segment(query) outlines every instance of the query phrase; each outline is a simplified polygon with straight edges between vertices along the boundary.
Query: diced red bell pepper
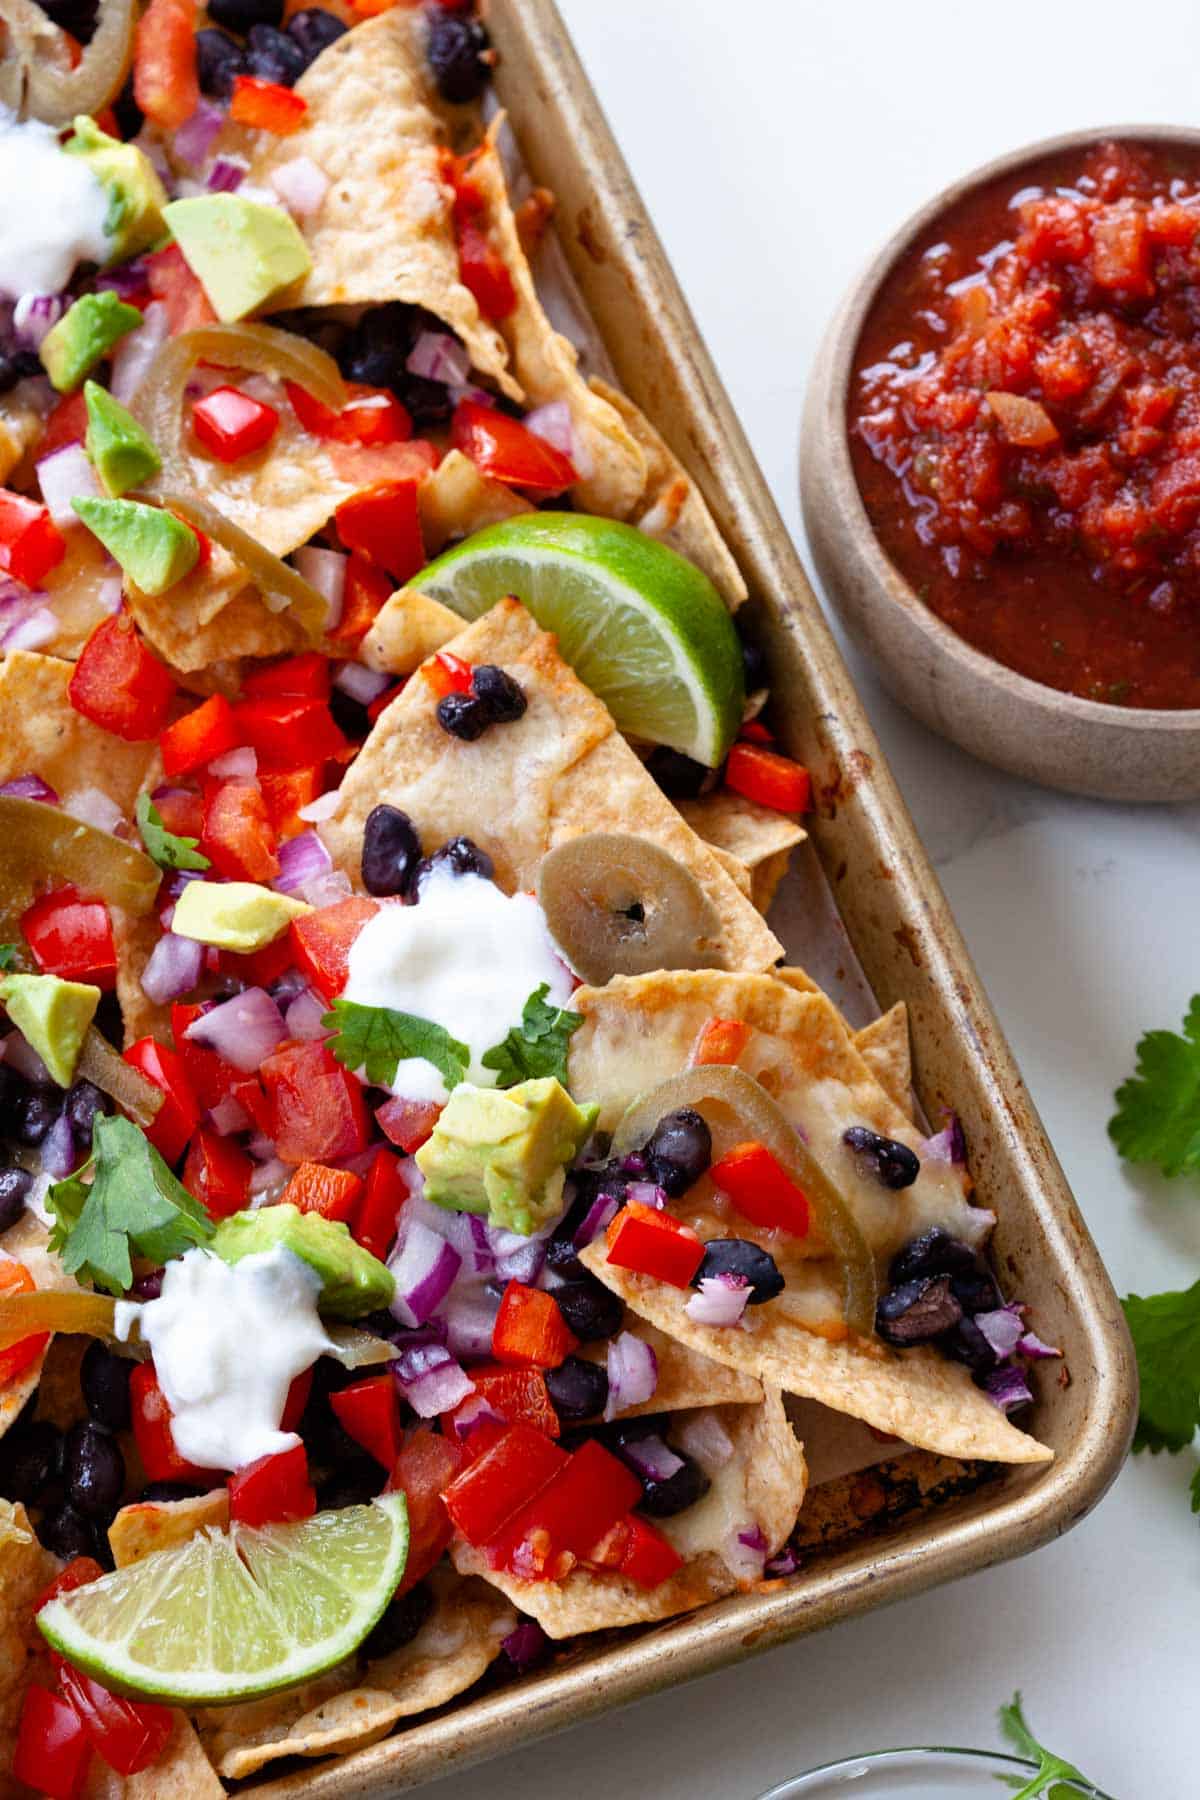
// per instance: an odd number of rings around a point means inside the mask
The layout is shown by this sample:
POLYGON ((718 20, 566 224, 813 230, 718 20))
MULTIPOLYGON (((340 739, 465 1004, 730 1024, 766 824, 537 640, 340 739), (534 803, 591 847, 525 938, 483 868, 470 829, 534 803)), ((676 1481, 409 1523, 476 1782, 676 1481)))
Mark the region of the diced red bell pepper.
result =
POLYGON ((154 803, 167 830, 174 835, 188 837, 198 841, 203 828, 203 799, 199 792, 187 788, 161 790, 154 803))
POLYGON ((288 381, 284 387, 299 422, 306 431, 321 439, 351 445, 370 446, 405 442, 412 436, 412 423, 409 414, 390 390, 352 382, 345 383, 349 400, 340 412, 326 407, 298 384, 288 381))
POLYGON ((166 1481, 202 1487, 220 1483, 224 1477, 191 1463, 177 1451, 171 1431, 171 1410, 160 1386, 152 1361, 134 1365, 130 1378, 130 1391, 132 1428, 139 1456, 148 1480, 152 1482, 166 1481))
POLYGON ((282 1203, 294 1205, 301 1213, 312 1212, 332 1221, 349 1224, 355 1210, 366 1190, 366 1185, 361 1177, 348 1170, 334 1168, 315 1162, 301 1163, 290 1178, 280 1197, 282 1203))
MULTIPOLYGON (((49 1343, 50 1333, 40 1332, 19 1340, 5 1349, 0 1349, 0 1389, 31 1367, 49 1343)), ((31 1274, 24 1264, 14 1259, 0 1260, 0 1296, 34 1291, 35 1284, 31 1274)))
POLYGON ((811 809, 811 778, 808 770, 794 761, 758 744, 739 742, 732 746, 726 763, 725 783, 728 788, 759 804, 778 811, 801 814, 811 809))
POLYGON ((338 1063, 321 1042, 308 1041, 285 1046, 264 1061, 259 1073, 271 1107, 271 1134, 281 1160, 298 1165, 306 1161, 339 1162, 360 1153, 369 1145, 370 1124, 362 1089, 355 1077, 338 1063))
POLYGON ((306 1451, 302 1443, 283 1451, 261 1457, 233 1473, 228 1482, 230 1521, 254 1527, 312 1517, 317 1507, 316 1494, 309 1480, 306 1451))
POLYGON ((289 696, 293 698, 327 699, 330 693, 331 681, 328 658, 316 650, 297 654, 260 667, 247 674, 242 680, 242 693, 245 698, 259 698, 289 696))
POLYGON ((65 887, 36 899, 21 917, 21 930, 40 972, 110 990, 115 987, 117 960, 110 916, 104 902, 80 899, 75 888, 65 887))
POLYGON ((17 1780, 50 1800, 77 1800, 82 1791, 93 1746, 71 1703, 36 1683, 28 1689, 23 1703, 12 1762, 12 1774, 17 1780))
POLYGON ((613 1218, 606 1234, 608 1261, 614 1265, 652 1276, 679 1288, 687 1287, 703 1259, 704 1245, 694 1231, 674 1219, 669 1213, 631 1201, 613 1218))
POLYGON ((48 415, 37 450, 37 459, 41 460, 72 443, 84 443, 89 420, 86 399, 82 387, 60 398, 48 415))
POLYGON ((360 931, 378 909, 378 902, 358 896, 353 896, 292 921, 289 932, 294 962, 323 995, 330 999, 340 993, 346 985, 350 950, 360 931))
POLYGON ((175 1165, 199 1123, 199 1108, 181 1059, 177 1052, 146 1035, 124 1051, 124 1059, 143 1074, 149 1081, 162 1090, 164 1098, 152 1123, 144 1134, 168 1163, 175 1165))
POLYGON ((0 569, 28 587, 38 587, 47 574, 63 560, 66 552, 66 541, 52 521, 47 506, 22 495, 0 487, 0 569))
POLYGON ((330 1406, 346 1432, 388 1471, 393 1469, 400 1454, 403 1437, 401 1425, 398 1390, 390 1371, 360 1381, 329 1395, 330 1406))
POLYGON ((396 1593, 403 1594, 421 1580, 440 1560, 453 1537, 453 1527, 442 1496, 465 1462, 462 1448, 426 1427, 420 1427, 406 1439, 385 1487, 386 1492, 402 1491, 406 1496, 409 1530, 409 1546, 404 1577, 396 1593))
POLYGON ((99 1578, 104 1572, 100 1564, 92 1557, 78 1556, 69 1561, 61 1571, 35 1599, 32 1610, 35 1614, 53 1599, 64 1593, 70 1592, 99 1578))
POLYGON ((192 0, 151 0, 137 27, 134 60, 134 97, 140 110, 158 126, 172 132, 195 112, 200 98, 196 67, 195 6, 192 0))
POLYGON ((736 1209, 751 1222, 766 1229, 782 1229, 798 1237, 806 1236, 809 1229, 809 1203, 803 1191, 766 1147, 756 1142, 745 1142, 735 1146, 709 1169, 715 1185, 731 1199, 736 1209))
POLYGON ((261 791, 253 780, 234 778, 207 785, 204 797, 204 815, 200 843, 201 851, 209 857, 215 871, 229 879, 269 883, 278 875, 280 866, 275 847, 275 835, 261 791))
POLYGON ((506 1524, 567 1465, 568 1456, 543 1434, 524 1424, 510 1426, 491 1448, 457 1475, 444 1492, 445 1507, 456 1529, 472 1544, 480 1547, 498 1538, 506 1524))
POLYGON ((249 1197, 249 1185, 254 1166, 246 1152, 229 1137, 224 1137, 211 1130, 201 1127, 196 1132, 189 1147, 182 1177, 183 1186, 205 1207, 210 1216, 217 1219, 227 1217, 244 1209, 249 1197))
POLYGON ((313 1379, 313 1369, 310 1367, 295 1377, 290 1384, 280 1422, 280 1428, 284 1431, 298 1432, 301 1420, 309 1400, 313 1379))
POLYGON ((578 1340, 565 1323, 561 1312, 551 1295, 511 1279, 506 1287, 493 1328, 492 1353, 500 1362, 523 1367, 556 1368, 578 1347, 578 1340))
POLYGON ((335 517, 339 537, 346 550, 359 553, 388 572, 397 584, 402 584, 424 566, 426 560, 418 506, 418 482, 412 480, 374 483, 348 498, 337 507, 335 517))
POLYGON ((199 1107, 207 1112, 229 1098, 235 1099, 244 1109, 256 1129, 265 1131, 269 1123, 269 1109, 257 1077, 240 1071, 209 1049, 187 1037, 187 1029, 203 1011, 199 1005, 176 1003, 171 1008, 171 1029, 176 1051, 190 1087, 199 1107))
POLYGON ((508 1423, 529 1425, 552 1439, 560 1435, 560 1421, 550 1398, 545 1379, 540 1370, 485 1365, 471 1369, 471 1378, 476 1391, 444 1418, 450 1422, 451 1430, 458 1416, 470 1413, 481 1398, 508 1423))
POLYGON ((257 776, 270 822, 282 841, 311 828, 299 815, 299 809, 308 805, 325 790, 323 765, 280 771, 265 769, 257 776))
POLYGON ((413 1155, 431 1136, 443 1108, 440 1102, 420 1102, 397 1096, 392 1098, 377 1109, 376 1120, 390 1142, 413 1155))
POLYGON ((376 723, 381 714, 402 691, 406 682, 402 680, 382 691, 367 707, 367 718, 370 725, 376 723))
POLYGON ((509 316, 517 306, 515 288, 503 257, 480 226, 470 221, 458 225, 456 231, 460 278, 474 297, 484 318, 498 322, 509 316))
POLYGON ((733 1065, 737 1063, 750 1037, 750 1027, 741 1021, 715 1018, 706 1022, 698 1038, 691 1062, 696 1066, 719 1065, 733 1065))
POLYGON ((216 321, 216 314, 201 284, 186 262, 177 244, 172 243, 145 258, 146 273, 151 295, 165 307, 169 334, 174 336, 216 321))
POLYGON ((452 443, 486 475, 531 491, 550 494, 561 492, 577 481, 577 473, 568 457, 515 420, 491 406, 465 398, 456 407, 451 430, 452 443))
POLYGON ((347 750, 347 741, 335 722, 326 701, 292 696, 263 696, 240 701, 232 709, 240 742, 254 748, 261 766, 280 769, 310 766, 347 750))
POLYGON ((293 958, 287 932, 257 951, 240 953, 224 950, 219 953, 221 973, 238 979, 250 986, 270 987, 292 967, 293 958))
POLYGON ((642 1484, 630 1469, 592 1438, 571 1456, 565 1468, 511 1521, 495 1544, 489 1546, 489 1561, 522 1577, 559 1579, 614 1527, 642 1498, 642 1484))
POLYGON ((236 746, 239 741, 232 708, 224 696, 215 694, 162 731, 160 742, 164 772, 170 779, 192 772, 236 746))
POLYGON ((446 651, 439 651, 423 665, 423 676, 439 700, 452 693, 468 694, 472 691, 473 675, 473 665, 454 654, 446 651))
POLYGON ((385 1260, 397 1235, 399 1214, 409 1195, 409 1189, 399 1173, 399 1159, 382 1146, 377 1151, 368 1173, 362 1200, 354 1217, 348 1221, 355 1240, 380 1260, 385 1260))
POLYGON ((346 568, 341 619, 328 639, 331 654, 352 658, 395 586, 391 578, 360 556, 351 553, 346 568))
POLYGON ((175 692, 175 681, 169 670, 145 646, 127 615, 120 614, 103 619, 90 634, 76 663, 68 685, 68 695, 73 708, 96 725, 127 741, 144 741, 158 736, 163 731, 175 692))
POLYGON ((282 136, 290 135, 300 128, 309 107, 303 96, 282 85, 253 76, 239 75, 235 77, 229 115, 233 122, 282 136))
POLYGON ((649 1521, 632 1513, 627 1521, 628 1531, 619 1566, 620 1573, 638 1586, 649 1589, 656 1588, 683 1566, 684 1557, 649 1521))
POLYGON ((265 448, 278 430, 279 414, 275 408, 232 386, 221 386, 193 402, 191 414, 192 429, 203 448, 222 463, 232 464, 265 448))
POLYGON ((738 734, 741 740, 769 747, 774 743, 774 735, 759 718, 743 722, 738 734))
POLYGON ((63 1660, 57 1669, 61 1690, 82 1724, 93 1748, 108 1766, 123 1776, 130 1776, 155 1764, 160 1759, 173 1730, 172 1714, 166 1706, 126 1698, 110 1691, 89 1675, 63 1660))

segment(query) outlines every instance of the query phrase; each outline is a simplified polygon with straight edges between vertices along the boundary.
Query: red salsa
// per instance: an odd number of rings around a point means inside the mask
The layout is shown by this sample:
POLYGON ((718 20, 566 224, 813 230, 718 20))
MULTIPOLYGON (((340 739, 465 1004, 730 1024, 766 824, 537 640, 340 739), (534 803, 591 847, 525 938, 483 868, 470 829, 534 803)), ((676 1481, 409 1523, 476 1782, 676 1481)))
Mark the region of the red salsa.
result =
POLYGON ((1200 707, 1200 152, 1174 147, 1108 143, 1088 153, 1054 157, 966 196, 897 266, 875 303, 860 340, 850 401, 850 437, 859 489, 884 549, 932 610, 970 643, 1015 670, 1054 688, 1119 705, 1167 708, 1200 707))

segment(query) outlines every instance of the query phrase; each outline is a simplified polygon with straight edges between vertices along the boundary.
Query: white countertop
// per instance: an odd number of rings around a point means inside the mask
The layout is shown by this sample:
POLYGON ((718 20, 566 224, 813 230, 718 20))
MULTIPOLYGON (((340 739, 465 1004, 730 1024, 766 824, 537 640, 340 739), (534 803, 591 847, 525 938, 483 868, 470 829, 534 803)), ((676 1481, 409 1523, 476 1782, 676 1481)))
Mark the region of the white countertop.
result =
MULTIPOLYGON (((1107 122, 1196 122, 1195 11, 1182 0, 1157 0, 1133 42, 1129 8, 1106 0, 1012 0, 990 9, 937 0, 906 8, 874 0, 560 0, 565 16, 784 516, 803 548, 796 488, 796 439, 806 371, 827 317, 868 252, 942 184, 992 156, 1052 132, 1107 122)), ((995 1745, 995 1707, 1021 1686, 1036 1731, 1122 1800, 1185 1800, 1197 1791, 1194 1756, 1200 1539, 1187 1494, 1195 1456, 1133 1462, 1096 1513, 1059 1544, 1027 1558, 783 1649, 437 1785, 444 1800, 511 1800, 569 1794, 572 1800, 746 1800, 793 1771, 870 1747, 927 1741, 995 1745)), ((988 770, 908 720, 855 663, 862 694, 1058 1152, 1120 1292, 1187 1286, 1200 1274, 1200 1192, 1121 1169, 1104 1132, 1114 1088, 1132 1066, 1135 1038, 1150 1025, 1176 1028, 1200 977, 1196 932, 1200 809, 1125 809, 1055 796, 988 770)))

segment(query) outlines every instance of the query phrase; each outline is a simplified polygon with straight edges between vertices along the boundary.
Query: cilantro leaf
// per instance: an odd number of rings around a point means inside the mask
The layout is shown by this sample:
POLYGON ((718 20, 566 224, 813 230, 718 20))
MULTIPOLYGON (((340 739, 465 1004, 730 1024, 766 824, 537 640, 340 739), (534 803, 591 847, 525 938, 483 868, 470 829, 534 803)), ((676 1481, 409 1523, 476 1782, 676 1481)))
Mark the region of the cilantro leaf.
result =
POLYGON ((1200 995, 1193 996, 1184 1023, 1184 1035, 1162 1030, 1147 1032, 1138 1043, 1136 1073, 1116 1091, 1117 1110, 1107 1128, 1122 1157, 1129 1161, 1155 1163, 1166 1176, 1200 1172, 1200 995))
POLYGON ((19 949, 17 944, 3 941, 0 945, 0 970, 7 971, 16 967, 19 955, 19 949))
POLYGON ((470 1047, 455 1039, 437 1023, 391 1008, 362 1005, 339 998, 333 1001, 331 1011, 323 1016, 322 1024, 336 1033, 327 1042, 332 1055, 350 1071, 363 1067, 372 1085, 388 1086, 395 1077, 399 1061, 417 1057, 433 1064, 451 1090, 465 1078, 470 1058, 470 1047))
POLYGON ((542 983, 525 1003, 520 1027, 511 1029, 504 1040, 486 1051, 481 1059, 483 1067, 497 1071, 497 1086, 505 1088, 531 1078, 555 1077, 566 1087, 568 1050, 571 1036, 583 1022, 583 1015, 546 1004, 549 983, 542 983))
POLYGON ((84 1183, 82 1170, 50 1187, 46 1202, 56 1218, 49 1247, 61 1254, 65 1270, 113 1294, 124 1294, 132 1284, 131 1250, 160 1264, 211 1238, 215 1229, 202 1206, 187 1192, 135 1124, 120 1116, 97 1116, 94 1129, 91 1185, 84 1183))
POLYGON ((172 834, 166 827, 161 815, 148 794, 143 792, 137 799, 135 811, 139 829, 147 855, 162 868, 203 871, 210 867, 210 859, 198 851, 198 839, 172 834))
POLYGON ((1061 1794, 1064 1800, 1072 1790, 1061 1789, 1055 1784, 1070 1781, 1091 1785, 1079 1769, 1040 1744, 1033 1735, 1024 1716, 1021 1695, 1018 1690, 1009 1704, 999 1709, 999 1723, 1002 1732, 1017 1753, 1038 1765, 1037 1772, 1030 1780, 1022 1785, 1017 1777, 1000 1777, 1010 1786, 1018 1790, 1014 1800, 1037 1800, 1041 1796, 1054 1800, 1061 1794))
POLYGON ((1131 1294, 1122 1302, 1136 1349, 1141 1388, 1140 1413, 1134 1449, 1177 1452, 1188 1447, 1200 1422, 1200 1280, 1186 1291, 1160 1293, 1144 1298, 1131 1294))

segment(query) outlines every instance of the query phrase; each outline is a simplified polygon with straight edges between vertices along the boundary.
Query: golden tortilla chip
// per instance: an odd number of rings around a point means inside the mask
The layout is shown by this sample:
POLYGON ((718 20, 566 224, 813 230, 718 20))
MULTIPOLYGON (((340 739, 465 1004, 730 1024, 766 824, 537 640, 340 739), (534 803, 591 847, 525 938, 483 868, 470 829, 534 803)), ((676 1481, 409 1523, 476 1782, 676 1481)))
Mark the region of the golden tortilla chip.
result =
POLYGON ((738 888, 742 895, 753 904, 753 891, 750 871, 744 863, 736 856, 719 846, 709 843, 708 847, 711 853, 738 888))
POLYGON ((794 819, 758 804, 728 789, 716 789, 709 795, 679 802, 679 811, 702 839, 736 857, 749 871, 752 899, 760 912, 766 913, 787 868, 791 850, 805 840, 807 835, 794 819))
POLYGON ((205 1754, 192 1723, 182 1711, 172 1708, 173 1730, 161 1756, 152 1766, 131 1776, 122 1777, 93 1755, 81 1800, 218 1800, 227 1792, 205 1754))
MULTIPOLYGON (((0 1254, 11 1256, 24 1265, 38 1290, 71 1291, 79 1285, 63 1269, 58 1257, 48 1249, 49 1230, 33 1213, 27 1211, 4 1235, 0 1243, 0 1254)), ((52 1336, 43 1354, 31 1365, 0 1388, 0 1438, 11 1427, 32 1395, 38 1390, 48 1359, 57 1358, 56 1341, 52 1336)))
POLYGON ((117 907, 109 907, 117 958, 116 991, 124 1026, 125 1047, 148 1035, 167 1042, 170 1023, 170 1004, 151 1001, 142 987, 141 977, 155 946, 163 934, 158 916, 154 911, 138 918, 117 907))
POLYGON ((515 673, 529 704, 522 719, 487 732, 474 744, 455 739, 438 725, 433 694, 422 676, 415 677, 380 717, 340 788, 338 810, 319 828, 335 863, 358 883, 365 818, 376 804, 386 801, 405 810, 415 823, 427 852, 459 833, 469 835, 492 855, 500 883, 509 891, 533 889, 542 855, 554 845, 590 831, 617 830, 650 837, 689 868, 722 916, 722 951, 729 967, 763 969, 781 955, 779 943, 713 856, 675 811, 618 733, 607 710, 562 661, 552 636, 540 631, 525 609, 512 599, 500 602, 453 640, 455 653, 475 663, 495 663, 515 673))
POLYGON ((363 639, 359 659, 374 670, 402 676, 408 676, 427 658, 460 633, 463 627, 461 618, 439 602, 415 590, 399 589, 388 598, 363 639))
POLYGON ((0 482, 4 482, 40 437, 44 422, 43 413, 32 397, 28 385, 22 383, 0 398, 0 482))
POLYGON ((36 1392, 41 1377, 42 1361, 40 1359, 0 1386, 0 1438, 4 1435, 22 1413, 31 1396, 36 1392))
POLYGON ((125 591, 129 610, 147 641, 167 662, 184 674, 241 658, 290 654, 307 647, 307 636, 289 611, 271 612, 225 551, 215 546, 211 564, 194 572, 159 596, 150 596, 129 585, 125 591))
POLYGON ((578 1633, 668 1618, 749 1585, 730 1568, 723 1554, 740 1531, 759 1528, 766 1540, 770 1557, 788 1540, 806 1492, 806 1470, 802 1448, 786 1418, 779 1389, 769 1386, 760 1405, 702 1408, 678 1421, 707 1412, 718 1419, 733 1443, 733 1454, 722 1467, 709 1470, 712 1485, 704 1498, 681 1514, 655 1523, 686 1559, 681 1569, 656 1588, 646 1589, 617 1574, 595 1573, 577 1568, 563 1582, 531 1581, 486 1567, 481 1553, 460 1542, 453 1546, 454 1563, 464 1572, 477 1572, 501 1590, 553 1638, 570 1637, 578 1633))
POLYGON ((67 692, 74 665, 62 659, 33 652, 15 651, 0 660, 0 784, 28 772, 36 772, 61 795, 91 787, 106 795, 131 819, 136 798, 159 754, 156 741, 129 743, 94 725, 72 707, 67 692))
POLYGON ((881 1086, 904 1116, 911 1119, 913 1109, 910 1037, 906 1004, 900 1001, 887 1012, 854 1034, 855 1046, 881 1086))
POLYGON ((670 448, 628 396, 596 377, 589 382, 590 390, 612 406, 642 450, 647 465, 644 490, 632 511, 623 516, 647 535, 668 545, 704 571, 733 611, 748 597, 747 586, 699 491, 670 448))
MULTIPOLYGON (((658 1369, 655 1390, 649 1401, 619 1409, 616 1417, 627 1418, 721 1404, 754 1404, 763 1398, 762 1384, 744 1371, 731 1369, 696 1353, 693 1349, 640 1320, 629 1319, 624 1327, 652 1348, 658 1369)), ((581 1359, 600 1365, 607 1363, 608 1343, 600 1342, 583 1345, 577 1353, 581 1359)))
POLYGON ((46 596, 46 603, 58 622, 56 634, 39 647, 42 654, 75 659, 94 628, 112 613, 112 596, 120 591, 120 571, 91 532, 80 524, 65 530, 66 553, 61 563, 46 576, 41 584, 46 596))
POLYGON ((33 1676, 41 1676, 48 1688, 54 1685, 47 1647, 34 1622, 33 1602, 55 1576, 60 1568, 59 1560, 41 1547, 23 1506, 0 1497, 0 1794, 27 1794, 30 1790, 16 1784, 10 1776, 17 1727, 26 1690, 33 1676))
POLYGON ((418 497, 423 541, 428 555, 433 558, 453 539, 463 538, 505 519, 535 510, 532 504, 504 483, 483 474, 470 459, 459 450, 451 448, 436 469, 422 482, 418 497))
POLYGON ((170 1501, 138 1502, 121 1507, 107 1532, 116 1568, 123 1568, 159 1551, 176 1548, 186 1543, 205 1526, 224 1532, 229 1526, 229 1490, 223 1487, 204 1494, 170 1501))
POLYGON ((429 1577, 435 1594, 435 1610, 411 1643, 359 1671, 354 1660, 296 1690, 233 1706, 207 1709, 196 1717, 201 1739, 222 1776, 242 1780, 273 1760, 293 1755, 311 1757, 345 1753, 378 1742, 398 1721, 443 1705, 474 1684, 500 1652, 501 1641, 518 1623, 512 1610, 482 1583, 463 1580, 444 1566, 429 1577))

